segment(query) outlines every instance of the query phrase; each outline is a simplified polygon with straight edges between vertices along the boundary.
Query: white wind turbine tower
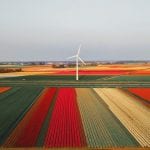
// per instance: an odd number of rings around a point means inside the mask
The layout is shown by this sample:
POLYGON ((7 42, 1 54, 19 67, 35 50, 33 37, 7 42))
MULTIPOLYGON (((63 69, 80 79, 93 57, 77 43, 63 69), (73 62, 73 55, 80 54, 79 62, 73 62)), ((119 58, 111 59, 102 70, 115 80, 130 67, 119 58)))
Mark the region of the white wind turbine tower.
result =
POLYGON ((76 58, 76 80, 79 80, 79 60, 85 65, 86 65, 84 61, 79 57, 81 47, 81 43, 80 45, 76 55, 69 57, 67 58, 69 59, 76 58))

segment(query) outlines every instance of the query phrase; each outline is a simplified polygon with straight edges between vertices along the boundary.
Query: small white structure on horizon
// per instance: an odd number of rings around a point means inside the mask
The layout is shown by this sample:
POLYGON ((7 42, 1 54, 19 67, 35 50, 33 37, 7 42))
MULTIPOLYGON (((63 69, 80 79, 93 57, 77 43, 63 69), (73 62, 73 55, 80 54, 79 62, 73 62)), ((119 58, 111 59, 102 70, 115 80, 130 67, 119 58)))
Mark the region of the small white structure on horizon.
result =
POLYGON ((84 61, 79 57, 81 47, 81 43, 80 45, 76 55, 66 58, 69 59, 76 58, 76 80, 79 80, 79 60, 85 65, 86 65, 84 61))

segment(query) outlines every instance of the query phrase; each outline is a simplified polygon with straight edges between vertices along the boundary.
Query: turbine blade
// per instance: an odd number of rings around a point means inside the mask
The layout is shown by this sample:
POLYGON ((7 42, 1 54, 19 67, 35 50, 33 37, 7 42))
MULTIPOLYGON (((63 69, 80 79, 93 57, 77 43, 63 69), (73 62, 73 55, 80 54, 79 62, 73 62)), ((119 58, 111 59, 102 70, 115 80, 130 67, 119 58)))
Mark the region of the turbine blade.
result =
POLYGON ((77 54, 78 55, 79 55, 81 47, 81 43, 79 46, 79 48, 77 54))
POLYGON ((75 55, 67 58, 68 59, 76 58, 78 56, 75 55))
POLYGON ((85 66, 86 64, 79 56, 78 58, 85 66))

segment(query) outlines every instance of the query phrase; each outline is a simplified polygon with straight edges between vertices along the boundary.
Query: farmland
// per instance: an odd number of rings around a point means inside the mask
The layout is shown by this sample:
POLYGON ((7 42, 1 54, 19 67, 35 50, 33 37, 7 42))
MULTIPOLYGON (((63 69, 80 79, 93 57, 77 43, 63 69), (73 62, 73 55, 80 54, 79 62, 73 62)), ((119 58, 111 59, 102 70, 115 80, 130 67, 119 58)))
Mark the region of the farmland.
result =
POLYGON ((5 94, 0 95, 0 109, 2 113, 0 115, 0 143, 4 143, 3 142, 6 138, 9 133, 13 130, 14 126, 22 119, 26 112, 32 105, 34 102, 36 97, 40 94, 41 88, 33 88, 27 87, 29 88, 24 88, 16 87, 9 91, 4 93, 5 94), (9 109, 6 108, 9 107, 9 109))
POLYGON ((89 146, 92 147, 104 147, 102 148, 109 147, 129 146, 137 146, 139 145, 135 139, 128 133, 127 134, 126 130, 113 115, 107 107, 107 106, 103 101, 103 100, 98 97, 90 89, 77 89, 78 97, 78 101, 81 114, 83 121, 84 128, 89 146), (86 100, 86 104, 85 102, 86 100))
POLYGON ((79 81, 75 81, 75 76, 71 75, 56 76, 52 75, 49 76, 41 75, 32 76, 34 75, 30 76, 23 76, 17 77, 1 78, 0 81, 0 86, 37 86, 46 87, 44 86, 53 87, 150 87, 150 76, 112 76, 96 75, 88 76, 82 75, 79 77, 79 81))
POLYGON ((98 88, 94 89, 90 88, 56 88, 18 87, 14 87, 0 94, 0 106, 3 111, 0 117, 0 125, 1 147, 35 147, 37 146, 51 148, 70 147, 86 148, 84 147, 96 148, 129 147, 142 147, 149 146, 149 117, 149 103, 146 107, 143 103, 136 100, 141 98, 132 97, 132 102, 128 96, 132 96, 124 89, 98 88), (115 97, 115 98, 110 101, 109 97, 115 97), (12 119, 7 119, 9 115, 12 119), (122 96, 124 101, 119 98, 122 96), (117 91, 117 97, 115 96, 117 91), (10 109, 7 109, 8 105, 10 109))
POLYGON ((94 66, 81 67, 79 70, 79 81, 75 81, 75 73, 76 73, 74 68, 54 68, 50 65, 24 66, 23 65, 21 69, 22 71, 20 72, 8 73, 4 73, 0 74, 0 86, 8 86, 12 87, 19 86, 37 86, 46 87, 44 86, 53 87, 150 87, 150 67, 149 63, 147 64, 110 64, 94 66))
POLYGON ((134 98, 123 91, 119 89, 114 89, 105 88, 101 89, 95 89, 95 90, 103 99, 110 108, 113 113, 114 113, 130 132, 137 140, 142 146, 150 146, 150 141, 149 143, 150 137, 150 122, 149 118, 150 112, 149 108, 144 105, 139 101, 134 98))
POLYGON ((148 88, 129 88, 128 90, 133 94, 136 96, 141 97, 139 98, 143 98, 143 100, 150 101, 150 89, 148 88))
POLYGON ((9 87, 3 87, 1 88, 0 86, 0 93, 2 93, 7 91, 11 88, 9 87))
POLYGON ((127 65, 118 64, 114 65, 102 65, 94 67, 86 67, 79 70, 79 81, 75 81, 75 72, 74 68, 52 68, 48 65, 42 66, 24 66, 21 72, 6 73, 0 74, 0 144, 0 148, 42 148, 59 149, 57 148, 68 149, 91 149, 95 148, 104 149, 124 148, 133 149, 148 149, 150 146, 150 102, 150 81, 149 64, 141 65, 127 65))

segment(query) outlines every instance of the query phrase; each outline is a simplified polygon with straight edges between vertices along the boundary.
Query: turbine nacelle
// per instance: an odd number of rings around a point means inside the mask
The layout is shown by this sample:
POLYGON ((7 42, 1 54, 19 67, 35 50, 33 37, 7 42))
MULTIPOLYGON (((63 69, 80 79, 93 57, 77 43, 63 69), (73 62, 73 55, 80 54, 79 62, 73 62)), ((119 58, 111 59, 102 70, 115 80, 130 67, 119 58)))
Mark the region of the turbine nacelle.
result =
POLYGON ((75 56, 68 57, 67 59, 71 59, 75 58, 79 60, 85 65, 87 64, 81 59, 82 58, 77 55, 73 55, 75 56))

